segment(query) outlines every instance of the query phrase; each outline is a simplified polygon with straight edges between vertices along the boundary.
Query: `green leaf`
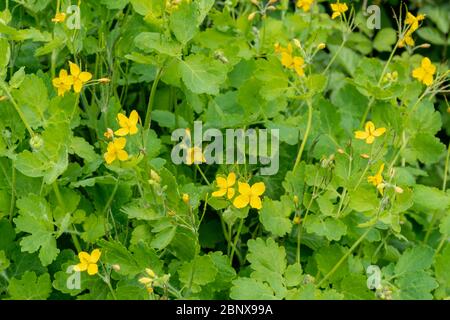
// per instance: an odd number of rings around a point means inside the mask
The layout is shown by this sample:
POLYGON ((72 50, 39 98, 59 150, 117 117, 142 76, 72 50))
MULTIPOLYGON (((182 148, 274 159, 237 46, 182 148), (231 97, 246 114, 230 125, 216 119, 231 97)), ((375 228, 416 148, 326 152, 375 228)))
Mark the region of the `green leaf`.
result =
POLYGON ((421 271, 408 272, 403 275, 397 279, 395 283, 400 289, 394 297, 406 300, 429 300, 433 299, 433 295, 430 292, 439 286, 436 280, 424 271, 420 270, 421 271))
POLYGON ((6 255, 6 253, 2 250, 0 250, 0 273, 7 269, 10 265, 10 262, 6 255))
POLYGON ((215 95, 219 93, 220 86, 226 79, 227 70, 224 64, 218 61, 200 54, 187 56, 180 64, 180 71, 184 83, 188 89, 197 94, 206 93, 215 95))
POLYGON ((395 273, 398 275, 409 272, 414 272, 427 269, 431 266, 434 254, 434 250, 429 247, 419 245, 421 246, 414 247, 405 251, 400 258, 395 268, 395 273))
POLYGON ((337 241, 341 239, 341 237, 347 233, 347 226, 341 221, 331 217, 327 217, 323 219, 315 215, 309 216, 305 223, 305 227, 309 233, 314 233, 320 236, 325 236, 328 240, 332 241, 333 240, 337 241))
POLYGON ((444 210, 450 206, 450 194, 444 192, 438 188, 421 185, 416 185, 414 188, 414 207, 420 210, 426 211, 429 210, 444 210))
POLYGON ((10 46, 8 40, 4 38, 0 38, 0 78, 3 78, 4 75, 6 75, 6 67, 8 66, 10 58, 10 46))
POLYGON ((177 9, 171 14, 169 20, 170 28, 175 35, 178 40, 184 45, 195 36, 198 31, 198 16, 199 14, 196 2, 189 3, 187 2, 181 2, 177 9))
POLYGON ((447 44, 447 40, 444 35, 439 32, 438 30, 434 28, 429 26, 425 26, 420 28, 416 31, 419 36, 426 41, 432 44, 437 45, 445 45, 447 44))
POLYGON ((263 204, 259 217, 261 222, 266 230, 272 232, 276 236, 283 236, 291 231, 292 227, 292 223, 289 217, 293 210, 293 202, 286 197, 282 199, 285 201, 275 201, 265 197, 263 204))
POLYGON ((30 235, 23 237, 20 243, 23 252, 24 251, 32 253, 39 250, 39 257, 43 266, 49 265, 57 256, 60 250, 57 247, 56 240, 54 237, 54 229, 52 212, 46 200, 34 194, 30 194, 29 196, 22 198, 17 201, 17 206, 19 209, 19 216, 14 219, 17 230, 31 234, 30 235))
POLYGON ((251 268, 263 274, 266 273, 274 272, 279 274, 283 274, 286 268, 286 255, 284 247, 280 247, 273 239, 269 238, 265 241, 261 238, 257 238, 256 240, 250 239, 247 244, 249 249, 249 252, 247 256, 247 260, 251 263, 251 268))
POLYGON ((46 123, 46 118, 45 113, 50 103, 48 98, 47 87, 42 79, 35 75, 26 75, 19 88, 12 91, 13 96, 20 108, 28 124, 33 128, 40 127, 46 123))
POLYGON ((444 144, 437 138, 432 135, 419 133, 410 141, 411 146, 414 153, 417 158, 422 162, 426 164, 432 164, 437 162, 441 157, 444 153, 446 148, 444 144))
POLYGON ((36 276, 35 272, 28 271, 19 279, 13 278, 10 282, 8 288, 8 292, 12 300, 43 300, 47 299, 50 295, 52 286, 51 285, 50 276, 47 272, 38 277, 36 276))
POLYGON ((198 256, 193 260, 185 263, 178 269, 179 279, 182 283, 188 286, 192 286, 192 292, 196 293, 202 289, 200 287, 214 281, 218 272, 218 270, 210 256, 198 256))
POLYGON ((137 47, 145 52, 152 53, 154 52, 174 57, 177 57, 181 55, 182 46, 178 43, 170 38, 161 33, 149 32, 143 32, 138 35, 135 39, 135 44, 137 47))
POLYGON ((257 280, 249 278, 239 278, 233 281, 233 287, 231 288, 230 295, 231 299, 238 300, 275 300, 276 298, 271 288, 266 284, 257 280))
POLYGON ((394 45, 397 40, 397 33, 394 29, 390 28, 382 28, 377 34, 373 42, 373 45, 376 50, 380 52, 389 52, 392 50, 392 46, 394 45))
POLYGON ((94 147, 87 142, 84 138, 78 137, 74 137, 71 139, 71 143, 69 147, 69 153, 78 155, 79 156, 88 162, 92 162, 97 160, 99 159, 99 155, 94 151, 94 147))

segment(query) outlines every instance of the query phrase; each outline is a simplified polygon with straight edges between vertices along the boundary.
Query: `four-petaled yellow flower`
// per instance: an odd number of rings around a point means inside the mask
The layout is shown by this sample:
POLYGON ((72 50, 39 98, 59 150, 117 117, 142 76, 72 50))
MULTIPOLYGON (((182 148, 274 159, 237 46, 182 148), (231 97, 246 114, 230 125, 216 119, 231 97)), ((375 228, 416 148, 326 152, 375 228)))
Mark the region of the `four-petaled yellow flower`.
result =
POLYGON ((55 23, 60 23, 64 22, 66 18, 66 14, 64 13, 57 12, 55 15, 55 16, 51 21, 55 23))
POLYGON ((432 64, 429 58, 425 57, 426 58, 423 58, 421 62, 421 66, 413 70, 412 75, 412 76, 420 81, 427 86, 430 86, 433 82, 433 75, 434 75, 436 71, 436 67, 432 64))
POLYGON ((384 187, 382 173, 384 169, 384 162, 380 167, 377 173, 373 176, 369 176, 367 180, 369 181, 367 182, 374 184, 372 185, 376 186, 380 193, 383 194, 383 191, 384 187))
POLYGON ((281 61, 282 65, 290 69, 294 69, 299 76, 303 76, 304 74, 304 59, 300 57, 292 55, 293 49, 291 44, 288 44, 287 48, 282 48, 279 44, 275 44, 275 52, 277 53, 281 53, 281 61))
POLYGON ((399 42, 398 47, 402 48, 405 44, 409 46, 413 46, 415 43, 413 38, 412 37, 413 32, 415 32, 419 27, 419 22, 425 19, 425 15, 420 14, 416 17, 409 12, 407 12, 407 15, 405 19, 405 24, 409 26, 403 38, 399 40, 399 42))
POLYGON ((367 121, 365 125, 365 131, 355 131, 355 138, 358 139, 365 140, 367 144, 371 144, 375 141, 375 137, 378 137, 382 135, 386 132, 386 128, 383 127, 376 129, 374 124, 370 121, 367 121))
POLYGON ((65 92, 70 91, 71 87, 73 83, 73 79, 72 76, 68 75, 67 71, 63 69, 61 69, 59 73, 59 77, 52 80, 52 83, 55 88, 57 88, 58 92, 58 96, 64 96, 65 92))
POLYGON ((107 164, 111 164, 113 162, 117 159, 121 160, 119 161, 124 161, 128 160, 128 153, 124 150, 123 150, 126 144, 126 139, 124 138, 118 138, 113 141, 108 143, 107 151, 104 155, 105 160, 107 164))
POLYGON ((334 19, 340 16, 348 10, 348 7, 346 3, 342 3, 336 2, 338 3, 330 4, 330 5, 333 12, 331 18, 334 19))
POLYGON ((75 63, 69 62, 70 70, 71 75, 73 79, 73 86, 74 90, 76 93, 80 93, 82 88, 83 84, 90 80, 92 78, 92 74, 88 72, 84 71, 81 71, 79 66, 75 63))
POLYGON ((265 192, 265 185, 262 181, 254 184, 250 187, 249 183, 244 183, 238 182, 239 187, 238 188, 240 195, 234 199, 233 204, 238 209, 246 207, 249 203, 252 208, 258 209, 262 209, 262 204, 260 196, 265 192))
POLYGON ((189 165, 206 162, 206 160, 203 153, 201 148, 196 146, 192 147, 187 149, 186 164, 189 165))
POLYGON ((296 4, 297 7, 301 9, 305 12, 309 12, 312 5, 314 1, 315 0, 298 0, 296 4))
POLYGON ((216 181, 217 185, 219 188, 219 190, 212 193, 213 198, 214 197, 221 197, 225 195, 227 195, 228 200, 229 199, 233 198, 233 197, 235 193, 235 189, 232 187, 234 186, 236 181, 236 177, 235 173, 231 172, 232 173, 229 173, 226 179, 222 177, 216 177, 216 181))
POLYGON ((86 252, 80 252, 78 255, 80 262, 80 263, 75 266, 74 270, 78 272, 86 271, 90 275, 94 275, 98 273, 98 268, 97 263, 99 260, 101 255, 101 251, 98 249, 94 249, 90 254, 86 252))
POLYGON ((138 131, 137 124, 139 120, 139 116, 137 112, 134 110, 130 113, 130 115, 128 119, 124 114, 120 113, 117 116, 118 121, 121 128, 114 133, 118 136, 135 135, 138 131))

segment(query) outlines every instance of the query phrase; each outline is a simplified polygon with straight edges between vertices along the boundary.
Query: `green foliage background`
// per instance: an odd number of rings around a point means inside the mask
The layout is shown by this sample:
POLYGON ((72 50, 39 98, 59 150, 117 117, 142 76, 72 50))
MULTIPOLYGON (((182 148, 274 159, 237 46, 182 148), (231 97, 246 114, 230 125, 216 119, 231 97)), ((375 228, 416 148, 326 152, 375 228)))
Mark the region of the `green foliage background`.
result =
MULTIPOLYGON (((407 1, 410 12, 427 14, 422 26, 413 34, 417 44, 430 43, 430 48, 397 48, 397 26, 391 12, 405 12, 398 1, 376 1, 381 7, 381 30, 367 29, 363 8, 365 1, 345 1, 355 8, 357 29, 345 34, 341 19, 331 20, 329 1, 316 1, 312 11, 305 13, 288 0, 274 3, 275 10, 247 18, 257 7, 249 1, 198 0, 174 2, 162 0, 81 0, 81 30, 70 30, 65 23, 52 23, 57 3, 49 0, 5 0, 0 5, 0 97, 0 200, 0 299, 444 299, 450 297, 450 192, 448 178, 450 122, 450 109, 444 92, 429 93, 411 74, 424 56, 429 57, 442 73, 448 70, 450 7, 447 1, 407 1), (171 133, 176 128, 192 127, 195 120, 201 120, 207 128, 278 128, 280 132, 280 171, 274 176, 258 176, 258 165, 175 165, 170 161, 171 133), (235 171, 242 181, 263 181, 266 186, 262 210, 236 209, 223 199, 211 198, 216 175, 235 171), (118 129, 116 114, 137 109, 143 122, 138 135, 128 138, 129 161, 106 166, 103 157, 107 142, 103 135, 107 128, 118 129), (70 92, 59 98, 51 82, 70 61, 78 63, 97 79, 107 77, 112 81, 85 86, 80 95, 70 92), (67 268, 78 263, 77 252, 101 248, 100 276, 81 275, 81 288, 69 289, 67 268), (306 53, 304 78, 283 67, 273 44, 287 45, 297 38, 306 53), (362 129, 365 117, 388 131, 371 146, 354 138, 354 131, 362 129), (382 196, 366 179, 377 172, 381 163, 385 163, 384 179, 403 190, 402 194, 387 186, 382 196), (367 266, 376 265, 381 269, 382 283, 377 290, 367 289, 367 266), (151 268, 160 280, 150 294, 138 280, 146 275, 145 268, 151 268), (386 72, 398 72, 398 81, 386 85, 379 82, 386 72), (184 192, 191 197, 188 205, 181 200, 184 192), (31 132, 41 137, 30 144, 31 132), (326 50, 317 50, 318 43, 326 43, 326 50)), ((61 12, 71 3, 61 0, 61 12)))

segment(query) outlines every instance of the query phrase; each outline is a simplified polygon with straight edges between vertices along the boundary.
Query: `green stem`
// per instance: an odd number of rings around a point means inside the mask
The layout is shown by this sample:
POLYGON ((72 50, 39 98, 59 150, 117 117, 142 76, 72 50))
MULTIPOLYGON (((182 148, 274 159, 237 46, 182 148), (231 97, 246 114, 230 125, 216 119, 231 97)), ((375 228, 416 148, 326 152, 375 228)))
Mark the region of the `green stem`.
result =
POLYGON ((14 212, 16 195, 16 175, 15 164, 15 160, 12 160, 12 172, 11 191, 10 211, 9 214, 9 221, 12 222, 14 212))
POLYGON ((370 231, 373 228, 368 228, 357 240, 352 246, 344 255, 334 266, 317 285, 317 287, 319 287, 329 278, 333 275, 347 258, 357 247, 364 239, 370 231))
POLYGON ((209 181, 202 170, 199 166, 200 165, 196 165, 196 167, 200 173, 202 177, 209 186, 210 184, 210 182, 209 181))
MULTIPOLYGON (((381 83, 387 70, 390 63, 393 58, 396 51, 398 47, 398 42, 399 44, 398 40, 390 55, 384 67, 380 77, 377 84, 379 87, 381 83)), ((376 99, 372 96, 367 107, 365 111, 362 119, 360 124, 361 128, 365 123, 367 119, 367 117, 369 113, 373 103, 375 100, 376 99)))
MULTIPOLYGON (((55 195, 59 204, 63 210, 64 212, 65 210, 65 205, 58 186, 57 181, 55 181, 52 185, 55 195)), ((76 234, 71 232, 70 234, 75 247, 78 253, 82 251, 82 249, 76 234)))
POLYGON ((307 100, 308 110, 308 117, 306 130, 298 153, 296 159, 293 169, 294 172, 300 162, 306 143, 311 129, 312 121, 313 108, 310 100, 307 100))
POLYGON ((343 40, 341 44, 337 50, 328 64, 322 73, 323 74, 325 74, 334 62, 337 57, 338 56, 340 52, 343 48, 346 42, 346 40, 343 40))
POLYGON ((235 251, 236 251, 237 243, 240 237, 240 236, 244 222, 244 219, 241 219, 235 238, 232 248, 230 256, 230 263, 232 264, 235 251))
POLYGON ((448 149, 448 150, 446 158, 444 173, 443 182, 442 190, 445 192, 446 190, 447 179, 449 167, 450 155, 450 144, 449 142, 448 149))
POLYGON ((144 125, 144 129, 146 128, 150 129, 151 119, 151 113, 153 108, 156 91, 158 84, 163 72, 163 68, 159 68, 157 72, 151 88, 151 90, 148 104, 145 119, 144 125))

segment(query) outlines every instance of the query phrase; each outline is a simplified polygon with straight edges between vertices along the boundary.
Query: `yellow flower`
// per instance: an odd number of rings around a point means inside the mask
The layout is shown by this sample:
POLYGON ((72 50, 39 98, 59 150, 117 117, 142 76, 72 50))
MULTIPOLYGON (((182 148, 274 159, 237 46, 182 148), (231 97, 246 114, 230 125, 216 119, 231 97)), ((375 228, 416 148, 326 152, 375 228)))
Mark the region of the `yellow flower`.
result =
POLYGON ((137 112, 134 109, 130 114, 129 118, 127 118, 124 114, 120 113, 117 116, 118 121, 121 128, 114 133, 118 136, 125 136, 129 134, 132 135, 136 134, 138 131, 137 124, 139 120, 139 116, 137 112))
POLYGON ((107 151, 104 155, 105 160, 107 164, 111 164, 113 162, 117 159, 121 161, 126 161, 128 158, 128 153, 124 150, 123 150, 126 144, 126 139, 124 138, 118 138, 113 141, 114 142, 109 142, 107 149, 107 151))
POLYGON ((413 70, 412 75, 413 77, 417 79, 423 83, 427 86, 430 86, 433 82, 433 75, 434 75, 436 71, 436 67, 432 64, 429 58, 425 57, 426 58, 423 58, 421 62, 421 66, 413 70))
POLYGON ((75 266, 74 270, 80 272, 88 270, 86 271, 90 275, 94 275, 98 273, 98 268, 97 263, 100 258, 102 252, 98 249, 94 249, 90 254, 86 252, 80 252, 78 255, 80 262, 80 263, 75 266))
POLYGON ((405 24, 411 25, 410 26, 408 30, 411 33, 415 31, 419 28, 419 22, 425 19, 425 15, 420 14, 416 17, 409 12, 407 12, 407 15, 405 19, 405 24))
POLYGON ((383 191, 384 187, 382 173, 384 169, 384 162, 380 167, 377 173, 373 176, 369 176, 367 180, 369 181, 367 182, 374 184, 372 185, 376 186, 380 193, 383 194, 383 191))
POLYGON ((66 14, 64 13, 57 12, 55 15, 55 16, 51 21, 55 23, 60 23, 64 22, 66 18, 66 14))
POLYGON ((282 55, 282 64, 286 67, 290 69, 294 69, 299 76, 303 76, 304 74, 304 69, 303 71, 304 63, 304 59, 300 57, 294 57, 287 53, 283 52, 282 55))
POLYGON ((263 182, 259 182, 254 184, 250 187, 249 183, 244 183, 238 182, 239 187, 238 188, 240 195, 235 198, 233 205, 237 208, 245 208, 249 203, 251 207, 257 209, 262 209, 262 204, 260 196, 265 192, 265 186, 263 182))
POLYGON ((356 131, 355 134, 355 138, 358 139, 365 140, 367 144, 371 144, 375 141, 375 137, 378 137, 382 135, 386 132, 386 128, 382 127, 377 129, 375 129, 375 125, 371 121, 367 121, 365 125, 365 131, 356 131))
POLYGON ((330 4, 333 12, 331 18, 334 19, 339 16, 346 12, 348 9, 348 7, 346 3, 340 4, 342 3, 336 2, 338 3, 330 4))
POLYGON ((409 26, 404 37, 399 41, 399 45, 398 45, 401 49, 405 44, 409 46, 414 46, 415 43, 413 38, 412 37, 413 32, 415 32, 419 27, 419 22, 425 19, 425 15, 420 14, 416 17, 409 12, 408 12, 406 17, 405 20, 405 24, 409 25, 409 26))
POLYGON ((70 62, 69 61, 70 71, 70 72, 73 78, 73 84, 74 90, 76 93, 80 93, 82 88, 83 84, 90 80, 92 78, 92 74, 84 71, 82 72, 77 64, 70 62))
POLYGON ((234 198, 233 197, 235 193, 235 189, 232 187, 234 186, 236 181, 236 177, 235 173, 231 172, 227 177, 226 179, 222 177, 216 177, 216 181, 217 185, 219 188, 219 190, 212 193, 213 198, 214 197, 221 197, 225 195, 226 194, 228 199, 234 198))
POLYGON ((196 147, 192 147, 187 150, 187 156, 186 163, 187 165, 191 165, 194 163, 201 163, 206 162, 206 160, 200 147, 194 146, 196 147))
POLYGON ((292 55, 293 49, 291 44, 290 44, 285 48, 281 47, 278 43, 276 44, 275 45, 275 52, 277 53, 281 53, 281 61, 282 65, 290 69, 294 69, 299 76, 303 76, 304 74, 304 69, 303 71, 304 63, 304 59, 300 57, 297 57, 292 55))
POLYGON ((108 128, 107 129, 105 133, 104 131, 104 137, 108 139, 110 139, 114 138, 114 133, 112 129, 108 128))
POLYGON ((70 90, 73 83, 73 79, 71 75, 70 77, 65 69, 61 69, 59 73, 59 77, 52 80, 52 83, 55 88, 57 88, 58 92, 58 96, 64 96, 65 92, 69 91, 70 90))
POLYGON ((314 1, 315 0, 298 0, 296 4, 297 7, 301 9, 303 9, 304 12, 309 12, 312 5, 314 1))

